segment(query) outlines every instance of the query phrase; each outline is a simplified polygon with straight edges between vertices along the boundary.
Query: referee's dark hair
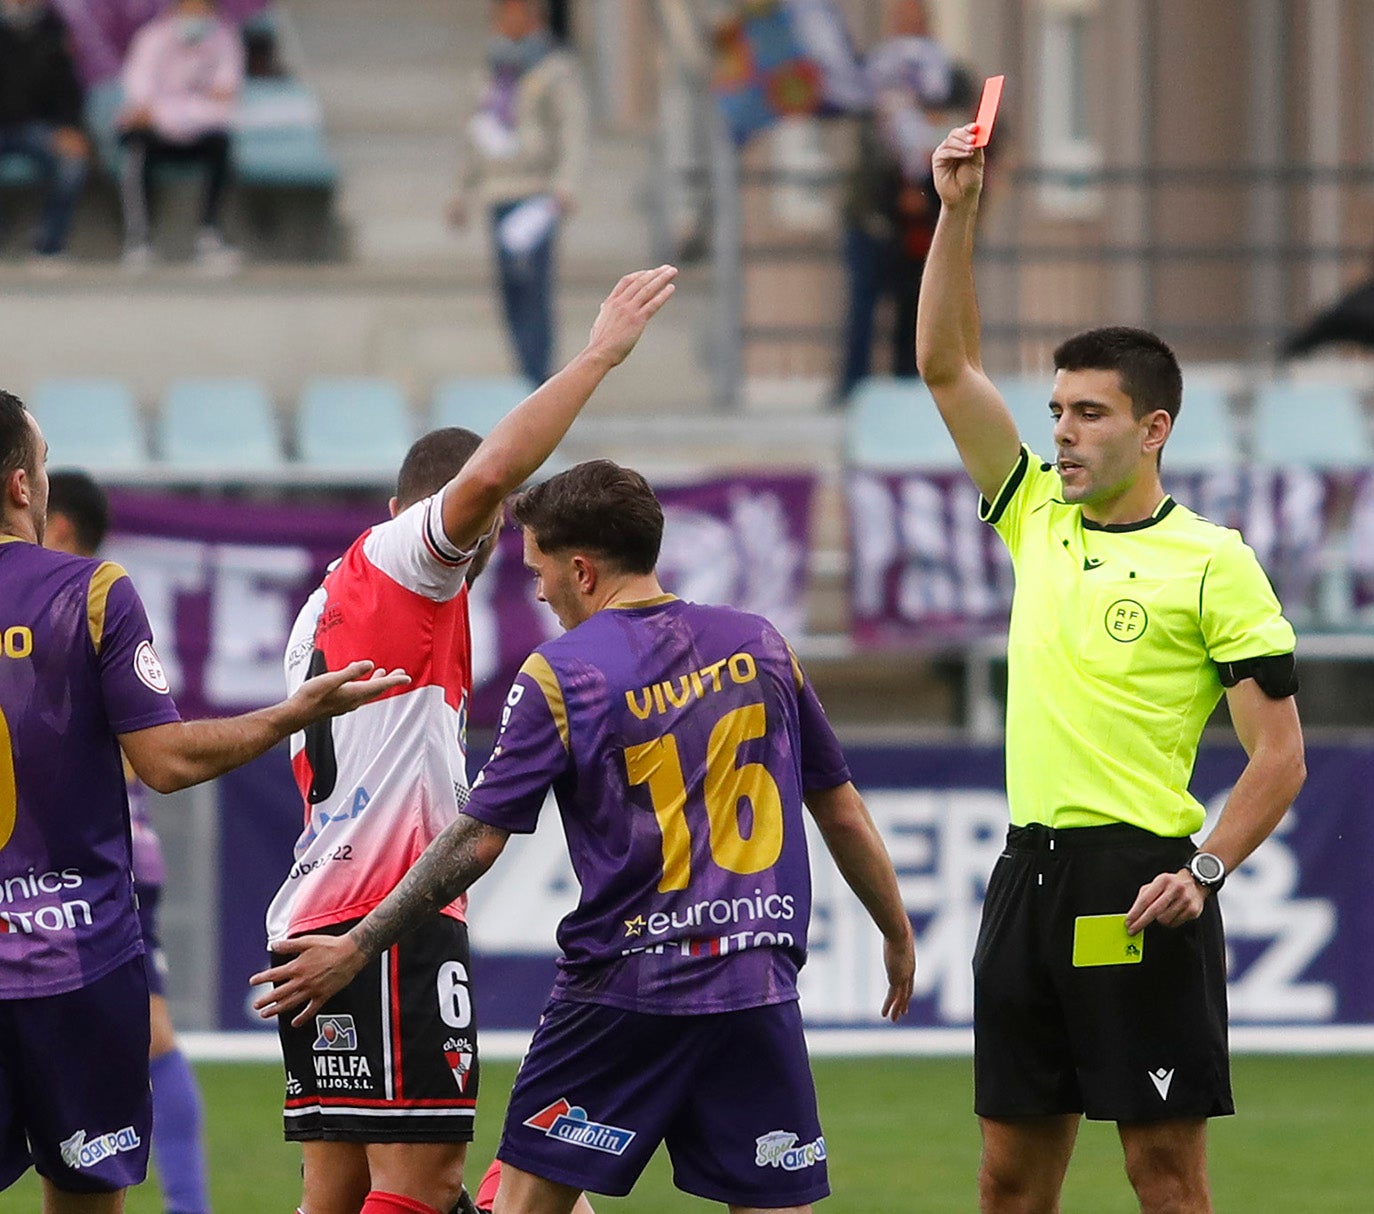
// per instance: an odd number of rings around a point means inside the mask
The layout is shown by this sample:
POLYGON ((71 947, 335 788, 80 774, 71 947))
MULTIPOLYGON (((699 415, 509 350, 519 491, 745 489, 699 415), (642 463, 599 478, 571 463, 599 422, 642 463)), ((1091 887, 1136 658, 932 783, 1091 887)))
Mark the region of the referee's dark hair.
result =
POLYGON ((399 470, 396 494, 399 511, 436 493, 455 476, 480 445, 482 438, 470 430, 459 427, 447 427, 432 431, 419 439, 410 447, 399 470))
POLYGON ((583 462, 523 492, 513 503, 511 513, 517 523, 530 530, 540 550, 547 553, 577 550, 595 553, 615 565, 621 573, 646 574, 654 571, 660 551, 664 524, 663 511, 651 487, 642 475, 606 459, 583 462))
POLYGON ((17 396, 0 389, 0 478, 7 478, 10 473, 21 469, 32 474, 37 470, 39 452, 34 441, 30 416, 22 401, 17 396))
POLYGON ((76 543, 84 553, 92 555, 97 552, 104 540, 108 528, 109 514, 108 501, 104 492, 89 474, 78 470, 58 470, 49 475, 48 515, 61 514, 71 522, 76 543))
POLYGON ((1172 423, 1177 419, 1182 400, 1182 373, 1175 353, 1160 337, 1146 330, 1121 325, 1089 330, 1069 338, 1054 351, 1053 360, 1056 371, 1109 370, 1118 372, 1123 392, 1131 398, 1134 417, 1138 419, 1157 410, 1168 412, 1172 423))

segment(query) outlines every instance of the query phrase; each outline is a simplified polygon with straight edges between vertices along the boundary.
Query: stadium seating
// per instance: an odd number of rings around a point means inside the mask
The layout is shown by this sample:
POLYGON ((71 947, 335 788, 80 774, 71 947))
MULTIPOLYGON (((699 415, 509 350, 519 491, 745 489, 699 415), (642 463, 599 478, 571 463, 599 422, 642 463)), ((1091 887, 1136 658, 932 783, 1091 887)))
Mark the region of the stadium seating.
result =
POLYGON ((1168 439, 1164 457, 1167 466, 1177 471, 1203 471, 1235 467, 1242 462, 1242 454, 1229 393, 1221 384, 1208 381, 1192 382, 1185 371, 1185 388, 1179 422, 1168 439))
POLYGON ((927 388, 917 380, 876 378, 864 380, 851 394, 846 435, 847 455, 854 465, 875 471, 930 470, 960 467, 958 453, 927 388))
POLYGON ((296 419, 299 460, 316 468, 394 472, 399 466, 413 437, 413 426, 407 403, 398 385, 388 379, 317 377, 308 382, 301 395, 296 419))
POLYGON ((115 380, 99 378, 84 379, 68 378, 42 381, 34 389, 29 400, 49 445, 51 465, 80 467, 99 475, 135 471, 146 465, 147 453, 134 396, 127 386, 115 380))
POLYGON ((1307 465, 1312 467, 1353 469, 1367 466, 1374 456, 1359 390, 1349 383, 1278 380, 1262 385, 1256 392, 1253 408, 1252 456, 1257 463, 1271 465, 1307 465))
POLYGON ((177 470, 200 474, 257 472, 279 470, 284 462, 276 418, 269 398, 260 384, 249 379, 190 378, 173 382, 166 391, 159 420, 159 455, 164 462, 177 470))
POLYGON ((431 427, 461 426, 485 437, 496 423, 533 391, 533 384, 520 377, 492 377, 462 377, 445 380, 436 387, 431 413, 431 427))
MULTIPOLYGON (((339 170, 325 143, 321 111, 317 100, 305 84, 293 78, 246 79, 232 138, 232 158, 237 182, 250 186, 333 188, 338 183, 339 170)), ((94 136, 101 163, 112 176, 118 176, 121 159, 116 120, 124 96, 119 80, 110 80, 94 86, 87 93, 85 109, 87 126, 94 136)), ((171 175, 193 173, 199 170, 169 164, 158 170, 171 175)))

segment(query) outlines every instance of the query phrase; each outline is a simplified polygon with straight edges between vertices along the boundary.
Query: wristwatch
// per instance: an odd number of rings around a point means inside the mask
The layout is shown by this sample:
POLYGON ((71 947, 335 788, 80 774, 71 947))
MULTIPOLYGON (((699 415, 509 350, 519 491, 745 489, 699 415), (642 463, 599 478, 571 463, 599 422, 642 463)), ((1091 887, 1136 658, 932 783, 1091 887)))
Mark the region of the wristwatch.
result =
POLYGON ((1193 855, 1187 864, 1188 871, 1199 886, 1206 890, 1215 892, 1224 885, 1227 875, 1226 866, 1220 858, 1210 852, 1200 851, 1193 855))

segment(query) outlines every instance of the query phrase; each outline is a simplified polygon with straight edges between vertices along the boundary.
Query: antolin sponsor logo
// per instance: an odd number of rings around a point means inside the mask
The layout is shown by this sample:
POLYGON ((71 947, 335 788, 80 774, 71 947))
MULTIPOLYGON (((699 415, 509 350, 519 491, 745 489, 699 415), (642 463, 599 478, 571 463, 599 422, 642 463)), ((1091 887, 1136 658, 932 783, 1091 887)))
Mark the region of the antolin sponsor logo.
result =
POLYGON ((591 1121, 583 1108, 571 1105, 567 1099, 560 1099, 524 1122, 525 1126, 542 1131, 546 1136, 576 1146, 621 1156, 635 1136, 635 1131, 591 1121))

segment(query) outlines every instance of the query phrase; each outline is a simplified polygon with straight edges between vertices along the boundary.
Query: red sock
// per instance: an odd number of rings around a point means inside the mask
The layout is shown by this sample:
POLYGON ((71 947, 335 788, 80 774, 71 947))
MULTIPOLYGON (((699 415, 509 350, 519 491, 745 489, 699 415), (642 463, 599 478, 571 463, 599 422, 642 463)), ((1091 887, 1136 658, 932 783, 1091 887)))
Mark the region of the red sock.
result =
POLYGON ((406 1196, 373 1190, 368 1195, 359 1214, 442 1214, 439 1210, 427 1204, 406 1196))
POLYGON ((474 1201, 479 1211, 488 1211, 493 1208, 501 1177, 501 1165, 499 1160, 494 1160, 480 1182, 474 1201))

